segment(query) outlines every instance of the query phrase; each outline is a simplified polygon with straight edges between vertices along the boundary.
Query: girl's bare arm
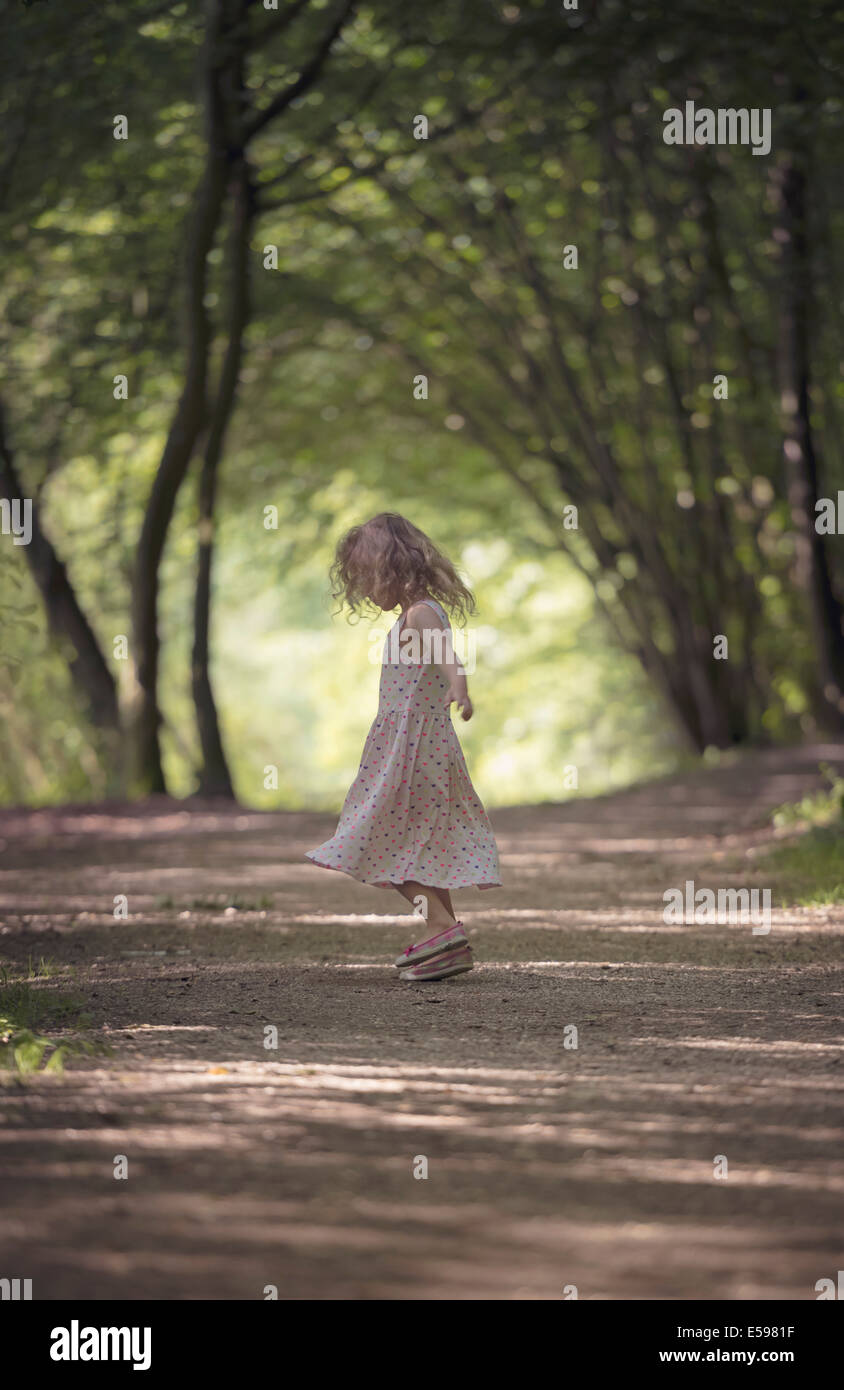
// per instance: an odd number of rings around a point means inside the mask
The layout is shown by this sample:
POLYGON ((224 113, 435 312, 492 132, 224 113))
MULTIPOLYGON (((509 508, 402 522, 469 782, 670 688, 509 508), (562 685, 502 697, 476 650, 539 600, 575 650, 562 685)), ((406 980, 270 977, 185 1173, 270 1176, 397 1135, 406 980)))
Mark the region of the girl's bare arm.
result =
POLYGON ((428 604, 416 604, 408 610, 404 626, 405 630, 409 628, 418 633, 424 662, 429 662, 443 673, 448 683, 448 704, 455 702, 465 722, 472 718, 473 707, 468 691, 465 671, 454 651, 450 628, 428 604))

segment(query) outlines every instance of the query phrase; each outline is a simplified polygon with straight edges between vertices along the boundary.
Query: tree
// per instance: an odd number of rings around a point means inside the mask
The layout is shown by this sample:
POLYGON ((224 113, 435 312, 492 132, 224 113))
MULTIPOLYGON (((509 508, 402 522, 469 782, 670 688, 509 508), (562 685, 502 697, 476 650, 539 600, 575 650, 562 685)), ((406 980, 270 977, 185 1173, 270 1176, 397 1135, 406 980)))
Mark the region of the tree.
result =
POLYGON ((25 498, 8 438, 4 406, 0 401, 0 497, 20 507, 27 501, 31 509, 31 540, 23 547, 31 571, 42 597, 51 634, 56 642, 70 647, 69 668, 74 683, 93 723, 105 738, 107 756, 114 760, 118 753, 120 725, 116 685, 97 639, 81 607, 65 566, 42 527, 38 508, 31 498, 25 498))
POLYGON ((788 147, 776 172, 779 196, 778 241, 781 248, 781 298, 779 359, 783 429, 783 453, 789 500, 796 535, 795 560, 796 581, 808 598, 819 668, 817 703, 821 722, 834 733, 844 731, 844 607, 835 593, 826 537, 816 526, 820 467, 812 422, 812 348, 817 292, 811 254, 811 226, 818 221, 812 210, 810 193, 815 175, 808 89, 798 82, 791 93, 793 114, 788 147))
MULTIPOLYGON (((133 592, 136 678, 132 717, 135 789, 146 793, 165 790, 159 735, 158 679, 159 671, 158 592, 160 562, 176 498, 209 415, 207 392, 212 333, 207 306, 209 253, 213 250, 230 185, 243 208, 249 206, 248 151, 253 141, 317 83, 334 44, 353 10, 353 0, 345 0, 320 34, 301 70, 262 109, 253 112, 246 103, 245 62, 252 46, 259 42, 249 24, 250 0, 209 0, 201 72, 206 125, 205 166, 194 196, 185 253, 187 358, 184 383, 148 502, 138 544, 133 592)), ((209 506, 213 505, 213 482, 228 418, 234 403, 242 336, 246 321, 246 298, 242 290, 237 292, 227 355, 212 421, 201 492, 204 513, 199 520, 207 535, 201 543, 196 615, 199 626, 194 654, 194 687, 206 760, 205 784, 226 790, 228 784, 207 667, 208 599, 210 581, 209 506)), ((241 258, 251 219, 240 212, 234 223, 241 242, 233 254, 241 258)), ((306 6, 295 2, 282 17, 280 31, 285 32, 306 6)))
MULTIPOLYGON (((470 431, 495 465, 532 499, 551 536, 589 576, 616 640, 639 658, 696 750, 767 736, 780 722, 777 688, 798 662, 809 688, 812 652, 802 639, 782 642, 782 608, 799 635, 802 600, 789 581, 793 543, 776 455, 776 315, 770 310, 777 271, 763 164, 746 150, 668 147, 662 140, 662 108, 714 90, 725 105, 765 99, 765 83, 747 76, 752 58, 781 82, 791 69, 793 37, 761 14, 704 34, 701 14, 670 25, 649 6, 631 16, 608 4, 594 24, 573 34, 543 15, 545 61, 533 64, 528 82, 518 72, 477 122, 455 126, 451 116, 490 86, 489 70, 460 69, 438 104, 440 142, 420 143, 414 155, 398 156, 391 136, 400 114, 359 174, 357 131, 349 134, 342 157, 316 181, 308 224, 347 234, 337 269, 309 287, 314 312, 339 314, 427 379, 457 427, 470 431), (563 502, 577 507, 577 529, 563 526, 563 502), (629 56, 622 76, 608 57, 620 51, 629 56), (712 388, 730 377, 729 405, 712 388), (770 622, 767 594, 777 594, 777 620, 770 622)), ((816 118, 831 87, 832 64, 816 74, 813 107, 816 118)), ((810 43, 818 44, 819 13, 800 17, 810 43)), ((832 106, 827 135, 840 141, 840 127, 832 106)), ((804 307, 808 291, 791 277, 804 307)))

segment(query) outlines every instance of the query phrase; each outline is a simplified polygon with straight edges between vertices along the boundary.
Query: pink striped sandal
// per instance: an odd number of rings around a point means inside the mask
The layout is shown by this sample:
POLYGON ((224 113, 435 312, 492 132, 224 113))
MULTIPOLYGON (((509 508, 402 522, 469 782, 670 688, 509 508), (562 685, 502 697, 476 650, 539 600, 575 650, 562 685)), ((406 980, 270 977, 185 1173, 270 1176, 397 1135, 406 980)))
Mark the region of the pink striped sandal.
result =
POLYGON ((468 947, 468 941, 462 922, 458 921, 452 926, 423 942, 409 946, 394 962, 395 967, 400 970, 420 964, 446 951, 468 947))
POLYGON ((447 949, 436 956, 402 971, 400 979, 411 982, 434 981, 442 980, 451 976, 470 971, 473 967, 472 950, 469 945, 462 947, 447 949))

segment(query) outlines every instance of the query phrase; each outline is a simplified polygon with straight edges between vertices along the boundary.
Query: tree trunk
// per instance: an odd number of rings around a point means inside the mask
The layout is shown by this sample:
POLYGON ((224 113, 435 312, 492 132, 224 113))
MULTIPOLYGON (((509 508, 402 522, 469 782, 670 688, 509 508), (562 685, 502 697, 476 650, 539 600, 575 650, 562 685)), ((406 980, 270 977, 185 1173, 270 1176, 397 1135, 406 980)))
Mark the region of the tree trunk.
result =
MULTIPOLYGON (((808 596, 819 667, 818 719, 832 733, 844 730, 844 611, 834 591, 824 536, 816 530, 819 468, 810 415, 811 362, 810 358, 812 285, 808 217, 809 156, 802 133, 797 133, 780 169, 780 234, 782 246, 783 298, 780 319, 780 369, 784 456, 791 513, 796 532, 796 579, 808 596)), ((805 90, 796 94, 798 132, 804 119, 805 90)))
POLYGON ((187 363, 185 383, 167 439, 147 506, 137 549, 133 591, 134 652, 136 683, 132 704, 133 790, 141 794, 167 791, 160 757, 158 683, 160 641, 158 629, 159 567, 179 488, 184 480, 207 415, 206 396, 211 329, 205 302, 208 284, 207 258, 214 245, 224 205, 230 156, 227 134, 232 116, 226 102, 233 67, 239 60, 239 50, 229 42, 233 7, 224 0, 209 0, 209 15, 204 52, 204 77, 207 150, 204 170, 196 194, 190 222, 186 255, 186 307, 187 363))
MULTIPOLYGON (((243 64, 251 42, 246 15, 254 0, 208 0, 203 65, 207 148, 205 169, 196 193, 190 224, 186 261, 187 298, 185 315, 188 347, 185 385, 167 439, 147 507, 138 546, 133 593, 136 686, 132 706, 134 789, 141 794, 165 790, 159 735, 160 716, 157 694, 159 666, 158 591, 160 562, 178 491, 187 473, 198 439, 208 419, 207 386, 211 330, 205 303, 208 282, 207 261, 221 221, 229 178, 244 159, 248 144, 317 83, 348 18, 353 14, 356 0, 343 0, 298 76, 259 111, 244 119, 243 64)), ((217 743, 213 759, 219 771, 222 747, 209 683, 201 695, 203 710, 199 737, 210 740, 204 755, 217 743)), ((220 429, 215 405, 210 434, 218 433, 217 456, 234 395, 238 375, 235 369, 231 402, 222 412, 220 429)), ((213 506, 215 457, 207 464, 212 483, 205 500, 213 506)), ((210 549, 200 561, 210 595, 210 549)), ((280 28, 293 21, 304 5, 294 4, 280 28)))
MULTIPOLYGON (((43 599, 50 633, 61 647, 71 646, 68 661, 71 678, 82 699, 93 724, 105 736, 100 753, 108 760, 111 784, 116 788, 119 783, 120 720, 116 683, 97 639, 80 605, 64 565, 51 542, 42 529, 37 507, 32 501, 30 543, 23 547, 31 573, 43 599)), ((0 403, 0 495, 10 502, 26 500, 6 434, 4 412, 0 403)))
POLYGON ((249 292, 249 239, 254 209, 254 202, 248 162, 241 157, 234 171, 232 182, 232 225, 229 246, 229 309, 228 340, 203 459, 199 485, 199 531, 197 577, 194 608, 194 642, 192 658, 192 689, 202 753, 199 787, 200 795, 235 798, 222 741, 209 669, 209 645, 211 582, 214 536, 214 512, 218 469, 227 428, 234 407, 243 352, 243 337, 250 313, 249 292))

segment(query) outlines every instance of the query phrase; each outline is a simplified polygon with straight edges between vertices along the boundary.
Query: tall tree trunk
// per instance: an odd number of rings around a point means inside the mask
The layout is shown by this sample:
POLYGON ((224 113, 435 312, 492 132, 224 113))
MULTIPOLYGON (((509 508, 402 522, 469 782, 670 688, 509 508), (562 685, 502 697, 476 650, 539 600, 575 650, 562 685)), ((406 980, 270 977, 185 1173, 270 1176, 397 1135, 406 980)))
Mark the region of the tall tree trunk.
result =
POLYGON ((780 369, 784 456, 790 507, 797 538, 795 578, 808 595, 819 668, 818 718, 824 726, 836 733, 844 729, 844 610, 834 591, 826 547, 826 537, 816 529, 819 469, 810 413, 811 358, 810 354, 812 289, 809 232, 809 153, 804 132, 806 93, 801 87, 794 96, 797 111, 792 146, 779 169, 783 296, 780 323, 780 369))
POLYGON ((158 688, 160 640, 158 629, 159 568, 179 488, 183 482, 208 413, 206 397, 209 353, 212 333, 205 302, 208 285, 207 258, 214 245, 223 211, 230 162, 229 130, 238 113, 229 111, 227 104, 233 67, 239 60, 240 50, 229 32, 240 15, 242 0, 235 6, 228 0, 208 0, 208 16, 203 61, 207 150, 204 170, 195 196, 186 249, 186 307, 187 364, 185 382, 147 504, 137 550, 132 600, 136 684, 132 702, 132 789, 141 794, 166 791, 160 750, 158 688))
MULTIPOLYGON (((30 571, 42 597, 51 635, 62 648, 70 647, 68 666, 74 686, 81 696, 90 718, 101 735, 99 752, 109 767, 109 783, 116 790, 120 783, 120 719, 116 683, 94 632, 79 602, 64 565, 42 528, 36 504, 31 501, 31 540, 24 548, 30 571)), ((0 402, 0 496, 12 503, 26 500, 6 432, 4 409, 0 402)))
MULTIPOLYGON (((207 388, 211 328, 205 306, 208 279, 207 259, 220 225, 231 171, 244 159, 249 143, 318 82, 336 41, 355 8, 355 0, 342 0, 299 75, 259 111, 244 119, 243 63, 252 41, 247 26, 248 11, 255 0, 206 0, 207 16, 202 68, 206 125, 206 159, 190 222, 186 260, 187 297, 185 315, 188 347, 185 385, 171 426, 147 506, 137 551, 133 598, 136 685, 132 705, 133 788, 141 793, 165 790, 159 735, 160 716, 157 694, 159 667, 158 600, 159 568, 177 494, 185 478, 200 435, 208 419, 207 388)), ((298 0, 274 28, 276 35, 293 22, 306 4, 298 0)), ((204 719, 214 706, 207 701, 210 685, 204 697, 204 719)), ((210 593, 210 552, 206 558, 210 593)), ((215 460, 209 465, 213 479, 215 460)))
POLYGON ((199 530, 197 576, 194 607, 194 641, 192 659, 192 688, 202 755, 199 789, 201 795, 235 798, 223 745, 209 670, 209 644, 211 585, 214 538, 214 515, 218 470, 226 432, 235 403, 243 351, 243 339, 250 312, 249 291, 249 239, 254 210, 254 199, 249 167, 245 158, 240 158, 231 179, 232 221, 229 245, 229 285, 228 340, 204 454, 199 484, 199 530))

